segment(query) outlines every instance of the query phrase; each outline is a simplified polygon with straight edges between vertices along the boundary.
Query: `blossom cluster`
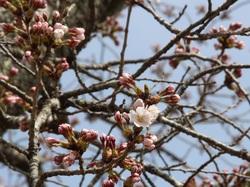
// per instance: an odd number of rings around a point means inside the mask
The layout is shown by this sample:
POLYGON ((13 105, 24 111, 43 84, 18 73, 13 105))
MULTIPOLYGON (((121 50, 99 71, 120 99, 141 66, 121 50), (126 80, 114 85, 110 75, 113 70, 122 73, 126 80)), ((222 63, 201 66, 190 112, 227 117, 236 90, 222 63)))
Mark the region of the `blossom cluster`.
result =
POLYGON ((76 159, 80 158, 80 157, 87 149, 90 143, 96 140, 98 136, 98 134, 96 131, 92 130, 83 129, 79 134, 77 137, 75 133, 74 132, 72 126, 69 124, 64 123, 64 124, 59 125, 58 129, 58 133, 62 135, 63 135, 66 140, 62 141, 58 139, 50 137, 47 138, 46 141, 49 146, 60 147, 71 150, 69 154, 60 155, 55 157, 54 160, 56 164, 63 164, 63 165, 68 167, 72 165, 76 159))
MULTIPOLYGON (((119 78, 119 84, 124 87, 130 89, 130 88, 134 90, 134 91, 138 97, 139 98, 143 99, 143 102, 145 102, 147 106, 146 108, 142 106, 142 100, 139 100, 135 102, 135 106, 137 106, 137 102, 140 103, 138 106, 142 107, 137 110, 142 111, 143 108, 146 109, 147 107, 147 110, 143 110, 145 112, 149 110, 149 111, 155 108, 154 104, 156 104, 160 102, 162 100, 171 105, 174 105, 178 103, 180 99, 180 97, 175 91, 174 87, 171 85, 168 86, 165 90, 161 91, 160 91, 158 95, 152 95, 147 85, 144 86, 144 91, 140 89, 140 88, 136 86, 136 82, 135 81, 131 75, 127 73, 123 73, 119 78), (151 108, 150 106, 151 104, 152 106, 151 108)), ((135 107, 134 108, 136 111, 135 107)))
MULTIPOLYGON (((245 47, 245 43, 243 41, 239 40, 238 39, 236 35, 230 35, 226 36, 223 36, 218 38, 218 43, 217 43, 214 45, 215 49, 221 49, 232 48, 243 49, 245 47)), ((241 23, 237 22, 233 23, 231 23, 228 28, 221 26, 218 28, 214 28, 210 31, 212 34, 225 33, 238 31, 243 28, 242 27, 241 23)))
MULTIPOLYGON (((176 55, 184 53, 191 53, 195 54, 199 53, 199 49, 195 47, 187 47, 184 45, 180 43, 179 42, 176 46, 174 53, 176 55)), ((184 57, 173 57, 175 58, 171 58, 169 61, 169 65, 174 69, 176 69, 180 63, 181 61, 187 59, 184 57)))

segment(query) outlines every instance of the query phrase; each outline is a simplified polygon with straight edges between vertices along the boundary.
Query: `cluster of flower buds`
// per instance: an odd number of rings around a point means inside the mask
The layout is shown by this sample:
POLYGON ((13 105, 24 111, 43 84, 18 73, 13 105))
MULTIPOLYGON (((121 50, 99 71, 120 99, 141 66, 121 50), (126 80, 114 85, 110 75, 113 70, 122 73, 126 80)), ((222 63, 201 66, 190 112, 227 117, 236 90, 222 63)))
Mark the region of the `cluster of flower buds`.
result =
POLYGON ((63 165, 64 167, 68 167, 72 165, 73 163, 74 165, 75 160, 77 160, 80 156, 80 154, 76 151, 72 151, 68 153, 69 154, 55 156, 54 159, 55 164, 59 165, 63 165))
POLYGON ((165 102, 171 105, 175 105, 176 104, 180 101, 180 97, 179 95, 175 93, 175 90, 173 86, 172 85, 168 85, 170 86, 166 86, 168 87, 160 93, 161 98, 164 99, 165 102))
MULTIPOLYGON (((192 53, 196 54, 199 53, 199 49, 195 47, 192 47, 190 50, 189 46, 185 46, 181 44, 177 44, 174 52, 176 55, 184 53, 192 53)), ((176 69, 181 61, 186 59, 183 57, 176 57, 169 60, 169 65, 174 69, 176 69)))
POLYGON ((127 73, 123 73, 119 78, 119 81, 120 85, 121 85, 127 88, 134 88, 135 86, 135 82, 132 76, 133 75, 131 75, 127 73))
POLYGON ((214 182, 216 187, 217 186, 228 186, 226 185, 231 184, 233 186, 238 186, 240 184, 244 186, 244 185, 248 186, 247 183, 248 183, 247 179, 241 177, 239 176, 243 175, 241 176, 246 175, 247 172, 249 172, 249 164, 243 164, 238 167, 233 169, 233 173, 236 175, 232 175, 228 174, 229 172, 228 173, 225 169, 224 174, 220 175, 217 174, 213 176, 214 182))
POLYGON ((9 91, 5 91, 7 92, 4 92, 1 99, 0 98, 0 103, 2 103, 11 107, 14 106, 16 107, 17 106, 22 108, 26 110, 30 110, 31 108, 30 104, 26 102, 20 97, 9 91))
POLYGON ((101 32, 104 37, 107 36, 111 38, 115 44, 115 45, 119 45, 119 41, 116 35, 117 32, 119 32, 123 31, 123 29, 119 24, 119 23, 116 18, 117 17, 107 17, 107 18, 103 24, 101 26, 101 32))
POLYGON ((156 143, 158 139, 156 135, 148 133, 144 136, 143 144, 145 148, 145 149, 149 150, 153 150, 155 147, 155 143, 156 143))
POLYGON ((21 106, 25 104, 24 103, 23 99, 16 95, 15 95, 11 92, 6 92, 4 95, 3 99, 3 103, 7 105, 12 105, 16 104, 21 106))
MULTIPOLYGON (((218 39, 218 43, 217 43, 214 45, 215 49, 221 49, 232 48, 243 49, 245 47, 245 43, 243 41, 239 40, 238 39, 236 35, 228 35, 230 36, 226 36, 220 37, 218 39)), ((228 28, 226 28, 222 26, 217 29, 218 28, 213 28, 211 31, 212 34, 223 33, 221 34, 227 33, 234 32, 232 31, 237 31, 242 28, 242 25, 240 23, 236 22, 231 24, 230 25, 228 28)))
POLYGON ((117 157, 117 152, 115 142, 116 141, 115 137, 110 135, 111 136, 103 135, 101 137, 100 135, 100 140, 102 144, 103 148, 103 150, 102 157, 104 162, 110 162, 112 159, 117 157))
POLYGON ((62 141, 55 138, 49 137, 46 139, 46 143, 50 146, 60 147, 65 148, 71 150, 70 154, 57 156, 55 158, 55 162, 58 164, 70 165, 72 164, 64 164, 67 163, 74 163, 75 158, 77 158, 87 150, 89 143, 94 141, 97 139, 98 135, 97 131, 84 129, 78 134, 80 135, 76 136, 71 125, 65 123, 58 126, 58 133, 64 136, 67 140, 68 141, 62 141))
MULTIPOLYGON (((237 84, 229 74, 226 74, 225 77, 224 83, 227 87, 228 89, 233 90, 236 94, 237 96, 241 97, 245 96, 244 95, 242 91, 237 84)), ((242 75, 242 70, 239 68, 237 68, 233 70, 232 69, 232 73, 235 78, 240 78, 242 75)))
POLYGON ((123 160, 122 164, 122 168, 123 167, 127 169, 131 172, 131 176, 128 177, 124 183, 124 186, 133 186, 135 184, 140 182, 141 180, 140 176, 142 172, 143 168, 143 165, 142 164, 137 162, 136 160, 131 157, 127 157, 123 160))
MULTIPOLYGON (((79 43, 85 39, 85 30, 82 28, 69 28, 65 25, 61 24, 63 23, 57 22, 53 23, 53 25, 49 24, 48 16, 44 13, 40 15, 39 14, 35 14, 34 18, 34 22, 30 30, 30 32, 32 36, 33 42, 37 42, 37 44, 43 44, 41 43, 47 44, 51 43, 52 40, 54 42, 53 47, 59 47, 63 45, 67 45, 72 48, 74 48, 79 45, 79 43)), ((60 14, 57 10, 57 12, 53 12, 52 18, 53 20, 52 21, 60 20, 60 14)), ((9 30, 13 29, 11 28, 7 29, 9 30)))

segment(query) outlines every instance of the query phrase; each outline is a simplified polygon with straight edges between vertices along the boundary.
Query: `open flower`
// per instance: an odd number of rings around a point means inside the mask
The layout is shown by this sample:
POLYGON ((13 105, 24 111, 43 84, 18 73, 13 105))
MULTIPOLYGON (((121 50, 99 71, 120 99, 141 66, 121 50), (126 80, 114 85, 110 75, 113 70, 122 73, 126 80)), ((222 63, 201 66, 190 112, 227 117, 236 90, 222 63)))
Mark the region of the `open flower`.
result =
MULTIPOLYGON (((132 122, 138 127, 148 127, 156 120, 158 116, 160 111, 159 110, 155 105, 146 106, 146 107, 143 105, 139 105, 139 106, 132 110, 131 109, 129 115, 132 122)), ((141 102, 141 99, 139 102, 138 100, 134 102, 137 103, 141 102)))

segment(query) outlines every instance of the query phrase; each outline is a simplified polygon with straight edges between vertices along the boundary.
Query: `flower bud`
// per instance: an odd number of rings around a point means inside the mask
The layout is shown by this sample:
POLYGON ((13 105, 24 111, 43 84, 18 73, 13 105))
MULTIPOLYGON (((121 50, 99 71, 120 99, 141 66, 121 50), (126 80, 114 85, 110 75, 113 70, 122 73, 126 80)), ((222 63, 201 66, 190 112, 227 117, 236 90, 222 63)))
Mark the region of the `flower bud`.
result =
POLYGON ((168 104, 174 105, 178 103, 180 99, 180 96, 178 94, 174 94, 174 95, 169 96, 171 97, 166 97, 165 100, 168 104))
POLYGON ((180 60, 174 59, 170 59, 169 61, 169 65, 174 69, 176 69, 178 66, 180 62, 178 61, 180 60))
POLYGON ((56 165, 60 165, 62 163, 64 156, 65 155, 58 155, 60 156, 55 156, 54 159, 54 161, 56 165))
POLYGON ((80 138, 84 140, 84 141, 91 142, 97 139, 98 135, 98 133, 96 131, 92 130, 83 129, 80 133, 80 138))
POLYGON ((172 85, 168 85, 170 86, 166 86, 168 87, 163 91, 161 93, 162 96, 169 95, 171 95, 175 93, 175 89, 172 85))
POLYGON ((25 51, 25 53, 23 59, 29 63, 31 63, 33 59, 33 57, 31 51, 25 51))
POLYGON ((123 73, 122 76, 119 77, 119 81, 120 85, 124 86, 128 88, 131 88, 135 86, 135 82, 133 78, 130 74, 126 73, 123 73))
POLYGON ((15 67, 11 67, 11 69, 9 71, 9 75, 12 77, 17 75, 19 71, 19 69, 15 67))
POLYGON ((5 34, 7 34, 13 32, 15 29, 14 25, 12 24, 7 23, 3 23, 1 26, 5 34))
MULTIPOLYGON (((115 121, 120 125, 126 124, 127 123, 127 119, 124 118, 123 114, 120 113, 120 111, 117 111, 114 116, 115 121)), ((129 117, 129 116, 125 116, 128 117, 129 117)), ((126 113, 124 114, 126 115, 126 113)))
POLYGON ((60 16, 60 15, 59 11, 55 10, 52 12, 52 19, 55 21, 59 20, 60 16))
POLYGON ((67 138, 71 136, 73 136, 73 130, 70 124, 68 124, 64 123, 64 124, 59 125, 58 129, 58 133, 63 135, 63 136, 67 138))
POLYGON ((244 41, 237 41, 239 42, 235 42, 235 48, 239 49, 243 49, 245 46, 245 45, 244 41))
POLYGON ((235 31, 241 28, 242 26, 242 24, 238 22, 233 22, 235 23, 231 23, 229 27, 229 30, 235 31))
POLYGON ((72 163, 73 165, 75 161, 79 155, 79 153, 75 151, 71 151, 69 154, 64 156, 62 160, 62 164, 66 167, 68 167, 72 165, 72 163))
POLYGON ((32 0, 31 3, 33 7, 33 8, 37 9, 42 8, 46 8, 47 4, 47 1, 45 0, 32 0))
POLYGON ((111 179, 107 179, 102 182, 102 187, 114 187, 115 185, 114 181, 111 179))
POLYGON ((46 139, 46 143, 50 146, 57 146, 60 142, 61 141, 55 138, 49 137, 46 139))
POLYGON ((7 81, 9 80, 9 77, 5 75, 1 74, 0 75, 0 80, 7 81))
POLYGON ((145 148, 145 149, 150 150, 154 149, 155 147, 154 143, 157 141, 157 136, 156 136, 152 134, 147 134, 144 138, 143 144, 145 148))

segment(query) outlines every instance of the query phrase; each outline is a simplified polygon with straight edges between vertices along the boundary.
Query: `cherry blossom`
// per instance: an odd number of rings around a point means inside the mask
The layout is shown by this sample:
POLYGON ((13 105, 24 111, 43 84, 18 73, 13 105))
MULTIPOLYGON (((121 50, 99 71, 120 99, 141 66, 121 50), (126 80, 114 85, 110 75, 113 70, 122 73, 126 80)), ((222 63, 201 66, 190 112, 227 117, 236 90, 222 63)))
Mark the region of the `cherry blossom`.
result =
POLYGON ((135 109, 129 111, 131 112, 129 113, 131 121, 138 127, 149 127, 157 118, 160 112, 158 108, 154 105, 147 106, 145 107, 143 103, 143 106, 140 100, 138 101, 139 100, 135 101, 136 105, 140 105, 135 109))

